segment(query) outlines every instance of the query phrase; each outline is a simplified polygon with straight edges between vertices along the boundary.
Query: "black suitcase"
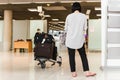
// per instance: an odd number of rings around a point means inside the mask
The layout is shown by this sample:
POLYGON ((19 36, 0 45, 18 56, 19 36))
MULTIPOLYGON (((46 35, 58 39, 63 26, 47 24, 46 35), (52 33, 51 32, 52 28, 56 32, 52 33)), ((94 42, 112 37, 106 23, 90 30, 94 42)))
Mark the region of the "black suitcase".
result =
POLYGON ((40 43, 36 45, 34 49, 35 55, 36 57, 40 57, 49 58, 47 59, 53 58, 53 52, 54 44, 45 43, 43 44, 40 43))

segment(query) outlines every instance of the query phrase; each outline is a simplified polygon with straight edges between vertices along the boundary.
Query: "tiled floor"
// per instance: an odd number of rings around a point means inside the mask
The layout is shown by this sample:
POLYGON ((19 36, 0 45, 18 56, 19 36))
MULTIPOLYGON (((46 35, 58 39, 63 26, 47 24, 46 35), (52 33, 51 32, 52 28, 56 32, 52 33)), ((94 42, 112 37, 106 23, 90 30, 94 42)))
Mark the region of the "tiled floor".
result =
POLYGON ((111 69, 105 70, 104 71, 100 70, 100 53, 92 52, 91 54, 90 52, 88 53, 87 54, 89 61, 91 71, 93 71, 97 73, 98 74, 94 77, 85 77, 83 73, 81 63, 80 58, 77 52, 76 54, 76 58, 77 70, 78 76, 75 78, 71 77, 71 74, 69 69, 68 58, 67 51, 65 50, 59 50, 59 55, 62 56, 62 60, 63 62, 61 67, 60 68, 58 64, 54 65, 56 66, 51 66, 52 63, 48 62, 46 64, 46 68, 44 69, 37 65, 38 61, 34 61, 33 53, 22 53, 4 52, 0 52, 0 80, 120 80, 120 70, 111 69))

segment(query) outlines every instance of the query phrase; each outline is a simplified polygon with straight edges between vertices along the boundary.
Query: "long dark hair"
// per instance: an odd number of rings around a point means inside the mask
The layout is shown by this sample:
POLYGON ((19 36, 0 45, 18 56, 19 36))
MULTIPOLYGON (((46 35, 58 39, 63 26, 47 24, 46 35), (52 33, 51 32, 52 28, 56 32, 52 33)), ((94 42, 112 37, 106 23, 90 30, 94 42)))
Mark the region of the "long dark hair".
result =
POLYGON ((72 12, 76 11, 77 9, 80 13, 81 11, 81 6, 79 2, 75 2, 74 4, 73 2, 72 8, 72 12))

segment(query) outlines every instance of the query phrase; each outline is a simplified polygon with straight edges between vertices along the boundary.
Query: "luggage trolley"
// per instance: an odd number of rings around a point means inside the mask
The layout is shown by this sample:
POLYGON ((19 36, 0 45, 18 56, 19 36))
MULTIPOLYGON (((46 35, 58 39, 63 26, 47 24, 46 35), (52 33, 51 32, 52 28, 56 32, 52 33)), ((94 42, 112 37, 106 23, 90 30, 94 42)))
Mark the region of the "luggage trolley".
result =
POLYGON ((61 56, 57 56, 57 55, 56 51, 57 53, 56 49, 57 50, 54 43, 50 44, 51 43, 42 43, 44 44, 40 43, 36 45, 34 49, 34 54, 35 60, 39 61, 38 65, 42 65, 41 66, 42 69, 46 67, 46 66, 45 62, 48 61, 53 62, 52 66, 56 64, 54 63, 58 63, 60 67, 62 63, 62 59, 61 56), (56 60, 54 59, 57 58, 56 60))

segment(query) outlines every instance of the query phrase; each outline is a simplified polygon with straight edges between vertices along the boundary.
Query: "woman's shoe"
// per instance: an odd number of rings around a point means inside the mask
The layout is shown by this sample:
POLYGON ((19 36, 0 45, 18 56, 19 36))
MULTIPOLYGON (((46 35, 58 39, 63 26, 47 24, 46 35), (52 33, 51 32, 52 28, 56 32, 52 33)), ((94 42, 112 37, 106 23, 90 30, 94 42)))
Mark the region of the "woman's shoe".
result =
POLYGON ((76 72, 72 72, 72 77, 77 77, 77 73, 76 72))
POLYGON ((95 76, 96 74, 96 73, 88 71, 86 71, 85 74, 86 77, 95 76))

